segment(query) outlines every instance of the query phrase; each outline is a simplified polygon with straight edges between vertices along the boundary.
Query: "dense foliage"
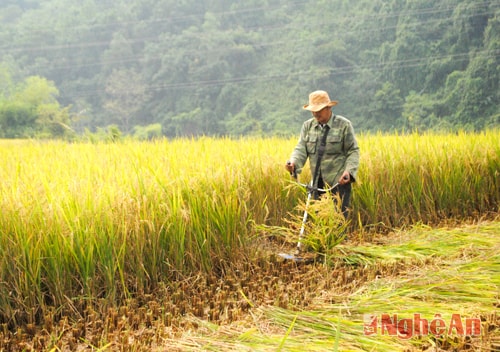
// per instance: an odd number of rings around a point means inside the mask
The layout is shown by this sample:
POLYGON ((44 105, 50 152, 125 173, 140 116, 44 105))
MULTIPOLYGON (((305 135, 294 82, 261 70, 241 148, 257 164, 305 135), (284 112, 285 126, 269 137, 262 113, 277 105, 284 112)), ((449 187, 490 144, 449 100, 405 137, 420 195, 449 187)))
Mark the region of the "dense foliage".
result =
MULTIPOLYGON (((225 0, 99 0, 5 0, 0 5, 0 137, 22 137, 47 133, 54 126, 70 125, 77 133, 113 125, 122 131, 146 138, 163 134, 168 136, 205 135, 287 135, 297 133, 301 123, 308 115, 301 110, 309 92, 316 89, 325 89, 340 102, 335 112, 351 119, 357 130, 477 130, 500 125, 499 67, 500 63, 500 3, 495 0, 426 0, 410 1, 388 0, 312 0, 302 1, 264 0, 233 1, 225 0), (46 81, 46 89, 51 90, 43 104, 59 104, 56 110, 42 118, 38 111, 39 105, 28 103, 19 92, 21 83, 34 78, 46 81)), ((65 130, 56 129, 55 134, 66 134, 65 130)))

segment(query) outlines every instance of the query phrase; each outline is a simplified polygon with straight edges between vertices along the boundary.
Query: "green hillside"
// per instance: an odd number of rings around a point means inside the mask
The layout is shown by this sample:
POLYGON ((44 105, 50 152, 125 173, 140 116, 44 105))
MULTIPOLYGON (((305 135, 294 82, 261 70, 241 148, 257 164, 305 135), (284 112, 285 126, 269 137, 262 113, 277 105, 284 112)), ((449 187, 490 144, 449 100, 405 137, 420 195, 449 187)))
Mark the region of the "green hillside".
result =
POLYGON ((297 133, 301 123, 307 116, 301 109, 310 91, 324 88, 339 103, 334 112, 350 118, 358 131, 429 130, 479 130, 500 124, 499 66, 500 48, 499 1, 485 0, 401 1, 397 0, 323 1, 250 0, 246 1, 212 0, 126 0, 108 1, 86 0, 7 0, 0 3, 0 137, 64 136, 70 133, 96 132, 113 124, 115 129, 144 138, 155 136, 288 135, 297 133), (34 86, 33 77, 43 80, 34 86), (50 101, 50 107, 38 108, 50 101))

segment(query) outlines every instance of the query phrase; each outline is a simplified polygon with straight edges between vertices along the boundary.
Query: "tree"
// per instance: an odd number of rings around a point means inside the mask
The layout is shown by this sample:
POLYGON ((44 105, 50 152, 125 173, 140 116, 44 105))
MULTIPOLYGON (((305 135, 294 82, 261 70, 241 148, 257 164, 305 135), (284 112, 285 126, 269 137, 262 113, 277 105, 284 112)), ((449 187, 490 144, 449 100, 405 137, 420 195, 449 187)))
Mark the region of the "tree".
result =
POLYGON ((402 114, 403 122, 402 128, 408 131, 417 131, 422 132, 431 129, 447 130, 451 129, 451 125, 440 116, 436 116, 436 112, 440 110, 437 107, 437 103, 433 101, 431 96, 427 94, 420 94, 412 91, 406 98, 402 114))
POLYGON ((131 125, 131 121, 136 114, 141 110, 148 97, 146 86, 142 80, 142 76, 134 70, 128 69, 122 69, 118 70, 114 70, 108 78, 105 89, 107 97, 106 96, 105 107, 111 114, 115 120, 119 121, 125 132, 130 131, 131 125))
POLYGON ((71 107, 60 108, 59 103, 52 103, 50 104, 42 104, 38 106, 36 111, 37 117, 36 123, 41 127, 36 129, 40 129, 39 135, 40 137, 53 138, 60 138, 72 136, 74 132, 70 125, 70 115, 69 111, 71 107))
POLYGON ((17 100, 15 101, 6 101, 0 102, 0 137, 5 138, 21 138, 34 137, 36 126, 36 114, 32 106, 22 101, 17 100))
POLYGON ((0 65, 0 101, 4 99, 7 99, 11 94, 13 90, 13 84, 10 72, 9 71, 6 66, 7 65, 0 65))
MULTIPOLYGON (((193 110, 188 112, 184 112, 174 116, 170 119, 166 119, 165 123, 167 124, 166 131, 173 131, 173 135, 177 137, 182 136, 189 136, 191 137, 200 135, 204 133, 199 127, 199 121, 201 117, 201 108, 196 108, 193 110)), ((168 134, 172 135, 172 133, 168 134)))
POLYGON ((403 123, 400 118, 403 107, 403 102, 400 96, 399 90, 390 82, 385 82, 382 87, 376 92, 372 106, 370 108, 371 111, 370 116, 373 121, 377 121, 379 126, 384 130, 393 130, 401 128, 403 123))
POLYGON ((19 85, 6 97, 0 100, 0 118, 1 136, 5 138, 21 138, 41 136, 46 137, 67 137, 72 131, 70 125, 69 111, 71 107, 61 108, 56 98, 59 92, 53 83, 42 77, 36 76, 31 76, 19 85))
POLYGON ((251 135, 258 136, 262 135, 262 127, 263 111, 261 106, 258 101, 253 101, 245 106, 243 110, 234 117, 234 118, 227 122, 227 127, 228 134, 235 136, 247 135, 251 135))
POLYGON ((135 126, 134 129, 134 134, 133 134, 136 139, 143 140, 150 140, 163 137, 162 136, 162 128, 161 124, 157 123, 156 124, 152 124, 147 126, 135 126))

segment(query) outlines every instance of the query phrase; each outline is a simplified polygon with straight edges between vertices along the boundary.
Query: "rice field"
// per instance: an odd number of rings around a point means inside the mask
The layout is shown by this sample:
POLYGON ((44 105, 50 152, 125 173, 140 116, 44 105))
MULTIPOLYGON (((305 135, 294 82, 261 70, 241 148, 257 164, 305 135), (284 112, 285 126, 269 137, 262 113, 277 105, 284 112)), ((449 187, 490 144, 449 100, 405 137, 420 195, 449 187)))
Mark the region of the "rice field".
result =
MULTIPOLYGON (((303 350, 305 341, 319 351, 328 344, 340 350, 406 350, 410 345, 421 350, 435 346, 450 350, 452 345, 495 346, 499 327, 497 317, 499 293, 498 222, 487 222, 498 218, 500 193, 500 131, 489 131, 475 134, 433 135, 360 135, 361 165, 353 196, 351 217, 348 242, 324 241, 332 226, 317 208, 315 221, 307 229, 310 248, 322 251, 326 261, 309 266, 281 263, 274 253, 292 249, 303 209, 304 191, 293 183, 283 166, 295 144, 295 139, 185 139, 148 142, 126 141, 118 143, 68 143, 53 141, 0 141, 0 350, 162 350, 166 345, 179 350, 303 350), (408 341, 388 336, 365 337, 362 332, 361 316, 395 309, 409 314, 418 311, 434 315, 438 306, 444 313, 457 312, 480 317, 488 332, 480 342, 454 338, 414 338, 408 341), (461 229, 458 223, 475 223, 477 227, 461 229), (441 228, 454 223, 458 229, 441 228)), ((310 175, 306 170, 299 180, 307 182, 310 175)))
POLYGON ((252 310, 252 314, 245 322, 221 327, 201 323, 203 334, 183 333, 182 338, 173 338, 166 341, 182 350, 290 351, 321 351, 330 350, 351 351, 463 351, 496 351, 500 346, 500 320, 498 315, 500 278, 500 245, 497 237, 500 232, 500 223, 484 222, 480 224, 463 226, 458 228, 444 228, 432 229, 425 226, 417 226, 408 231, 394 233, 383 239, 383 245, 367 244, 352 247, 340 245, 336 254, 340 262, 354 256, 363 261, 363 266, 344 268, 317 267, 325 279, 321 287, 311 286, 312 290, 321 291, 303 307, 284 308, 274 305, 260 305, 252 310), (417 333, 416 325, 412 331, 414 335, 407 338, 401 332, 391 335, 389 331, 383 332, 381 318, 384 314, 399 315, 400 320, 413 319, 416 313, 431 324, 434 319, 442 319, 446 327, 445 332, 440 337, 432 333, 417 333), (465 329, 465 319, 479 319, 482 323, 482 330, 478 336, 464 337, 458 334, 459 330, 450 326, 453 314, 460 314, 465 329), (378 317, 378 326, 367 335, 366 315, 378 317))

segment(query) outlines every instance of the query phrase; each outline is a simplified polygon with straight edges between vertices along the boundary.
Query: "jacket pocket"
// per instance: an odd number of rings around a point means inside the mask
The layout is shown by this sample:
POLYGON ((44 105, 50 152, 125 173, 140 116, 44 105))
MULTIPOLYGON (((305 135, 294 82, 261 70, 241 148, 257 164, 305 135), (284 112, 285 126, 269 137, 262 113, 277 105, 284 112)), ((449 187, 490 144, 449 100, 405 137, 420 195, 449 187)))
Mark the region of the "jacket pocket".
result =
POLYGON ((314 136, 308 135, 305 141, 307 154, 314 154, 316 153, 317 137, 318 136, 314 136))
POLYGON ((331 135, 333 136, 327 136, 326 147, 326 151, 325 149, 326 154, 338 154, 342 153, 342 140, 340 136, 336 135, 331 135))

